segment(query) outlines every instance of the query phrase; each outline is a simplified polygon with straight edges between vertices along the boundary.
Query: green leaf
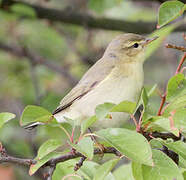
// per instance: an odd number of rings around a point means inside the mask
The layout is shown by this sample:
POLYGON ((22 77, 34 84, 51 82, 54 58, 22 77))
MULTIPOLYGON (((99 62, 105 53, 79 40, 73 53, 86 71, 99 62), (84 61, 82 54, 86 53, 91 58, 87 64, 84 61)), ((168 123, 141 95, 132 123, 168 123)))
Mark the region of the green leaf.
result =
POLYGON ((58 157, 62 155, 62 153, 52 152, 48 154, 49 155, 43 156, 45 157, 39 160, 35 159, 37 160, 37 163, 33 165, 30 166, 29 173, 30 176, 34 174, 38 169, 48 161, 53 158, 54 158, 58 157))
MULTIPOLYGON (((70 175, 75 174, 74 171, 74 167, 75 165, 78 161, 78 159, 70 159, 72 160, 68 160, 64 162, 60 163, 57 164, 56 168, 52 177, 52 180, 62 180, 65 176, 69 176, 70 175)), ((66 178, 66 180, 70 179, 73 180, 81 180, 81 178, 77 177, 72 177, 74 176, 66 178)), ((79 176, 79 171, 81 171, 81 169, 79 169, 77 173, 79 176)), ((85 161, 82 167, 84 167, 86 162, 87 161, 85 161)), ((84 177, 88 179, 89 180, 85 174, 84 177)))
POLYGON ((93 143, 93 142, 90 137, 84 137, 84 138, 80 140, 81 141, 77 143, 79 144, 71 144, 71 146, 77 150, 79 152, 85 156, 89 159, 91 160, 93 157, 94 150, 93 143))
POLYGON ((166 99, 168 102, 172 101, 177 98, 185 94, 186 94, 186 80, 184 76, 185 75, 180 73, 176 75, 171 78, 168 83, 167 88, 167 95, 166 99))
POLYGON ((62 144, 61 140, 57 139, 49 139, 49 140, 43 143, 40 147, 38 151, 37 158, 38 160, 41 159, 45 156, 49 154, 50 153, 55 150, 62 145, 62 144))
POLYGON ((126 164, 124 165, 123 165, 116 169, 113 173, 114 176, 116 180, 135 180, 133 176, 132 177, 132 173, 131 164, 126 164))
POLYGON ((52 115, 52 114, 45 109, 41 107, 32 105, 28 105, 24 110, 21 117, 20 122, 21 126, 23 126, 33 122, 45 122, 49 121, 52 115))
POLYGON ((85 161, 83 164, 83 165, 78 171, 79 174, 88 179, 92 180, 96 171, 99 166, 100 165, 93 161, 85 161))
POLYGON ((115 166, 118 162, 119 160, 120 159, 116 159, 108 161, 103 164, 96 170, 93 180, 104 180, 104 179, 115 166))
POLYGON ((181 108, 183 109, 177 109, 174 115, 173 114, 173 118, 175 126, 176 127, 181 130, 184 131, 186 131, 186 108, 181 108))
POLYGON ((116 180, 113 174, 111 172, 103 179, 106 180, 116 180))
MULTIPOLYGON (((142 165, 142 170, 143 180, 175 180, 173 179, 179 180, 183 180, 183 176, 182 176, 181 172, 178 167, 171 158, 170 158, 165 154, 162 152, 158 150, 152 150, 153 156, 154 165, 153 167, 144 165, 142 165)), ((138 180, 137 178, 136 180, 138 180)))
POLYGON ((142 169, 142 165, 141 164, 136 162, 132 162, 131 167, 132 165, 132 173, 135 180, 144 180, 143 177, 142 169))
POLYGON ((97 117, 95 116, 93 116, 85 120, 81 123, 81 134, 83 134, 86 130, 88 128, 94 123, 97 121, 97 117))
POLYGON ((117 105, 113 106, 113 108, 109 111, 114 112, 125 112, 131 114, 133 113, 136 107, 136 103, 128 101, 124 101, 122 102, 117 105))
POLYGON ((161 27, 168 23, 172 21, 183 14, 184 10, 184 3, 183 3, 179 1, 168 1, 163 3, 162 3, 159 9, 158 16, 158 26, 161 27))
POLYGON ((153 150, 154 149, 161 149, 163 146, 161 140, 160 140, 157 138, 155 139, 150 140, 150 144, 153 150))
POLYGON ((120 128, 107 128, 109 129, 104 129, 97 132, 96 133, 99 137, 103 138, 107 143, 114 147, 124 155, 131 159, 131 160, 136 161, 140 163, 149 165, 153 165, 151 148, 148 142, 145 137, 138 133, 137 132, 126 129, 120 128))
POLYGON ((163 112, 163 116, 168 117, 166 116, 170 116, 170 112, 176 111, 175 112, 179 109, 181 109, 185 107, 186 105, 186 95, 184 95, 180 97, 171 102, 171 103, 167 105, 165 111, 163 112))
POLYGON ((95 112, 96 112, 96 116, 98 119, 102 119, 106 117, 107 113, 108 114, 115 104, 111 103, 103 103, 105 104, 101 104, 97 106, 95 112))
POLYGON ((163 131, 167 130, 165 131, 170 131, 170 120, 167 118, 160 116, 151 116, 151 117, 147 119, 147 120, 142 123, 147 124, 150 122, 149 126, 148 124, 148 129, 146 130, 151 129, 153 130, 151 131, 163 131))
POLYGON ((3 112, 1 113, 0 114, 0 128, 7 122, 12 119, 16 117, 16 115, 12 113, 7 112, 3 112))
POLYGON ((147 122, 144 123, 152 122, 149 125, 147 130, 156 131, 160 132, 167 131, 172 133, 176 135, 177 136, 179 136, 179 130, 178 130, 171 128, 170 124, 170 120, 169 119, 162 116, 151 116, 153 117, 149 118, 147 122))
POLYGON ((14 13, 18 13, 16 14, 23 16, 32 17, 32 18, 36 17, 36 15, 34 9, 29 6, 19 3, 15 3, 17 4, 13 4, 11 7, 11 9, 14 13))
POLYGON ((163 144, 171 150, 175 152, 180 155, 186 160, 186 143, 182 142, 183 141, 179 141, 168 143, 167 144, 164 140, 163 143, 163 144))
MULTIPOLYGON (((81 177, 82 177, 86 180, 92 180, 96 170, 99 166, 100 165, 95 162, 91 161, 84 161, 83 165, 75 174, 74 169, 74 167, 77 162, 78 164, 79 159, 73 159, 60 163, 58 163, 55 171, 54 172, 54 176, 53 174, 52 180, 61 180, 66 176, 76 174, 81 177)), ((73 176, 69 178, 73 180, 78 180, 81 178, 77 177, 73 177, 73 176)), ((69 179, 68 177, 67 179, 69 179)))
POLYGON ((146 109, 148 102, 148 96, 145 88, 143 88, 141 98, 142 98, 142 102, 144 109, 146 109))
POLYGON ((137 104, 135 111, 136 112, 140 105, 143 104, 143 107, 146 109, 148 102, 148 95, 146 90, 143 86, 143 90, 142 88, 141 92, 138 103, 137 104))
MULTIPOLYGON (((182 168, 186 168, 186 160, 181 156, 179 156, 179 167, 182 168)), ((185 180, 185 179, 184 178, 184 180, 185 180)))

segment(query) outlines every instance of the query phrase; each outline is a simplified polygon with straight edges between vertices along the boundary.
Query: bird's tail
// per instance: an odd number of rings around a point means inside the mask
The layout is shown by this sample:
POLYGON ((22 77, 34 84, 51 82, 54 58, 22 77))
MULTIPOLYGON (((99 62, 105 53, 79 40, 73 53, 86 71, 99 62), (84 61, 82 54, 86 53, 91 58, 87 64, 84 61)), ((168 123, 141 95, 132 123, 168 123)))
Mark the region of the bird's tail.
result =
POLYGON ((62 112, 58 112, 58 113, 53 114, 55 113, 53 113, 50 120, 44 123, 42 122, 37 122, 31 123, 25 126, 23 126, 24 129, 31 130, 37 127, 37 126, 44 125, 48 124, 54 117, 57 121, 57 122, 62 123, 67 122, 67 121, 64 117, 62 112))
POLYGON ((33 122, 35 123, 31 123, 23 127, 24 129, 31 130, 35 128, 40 125, 45 125, 45 123, 39 122, 33 122))

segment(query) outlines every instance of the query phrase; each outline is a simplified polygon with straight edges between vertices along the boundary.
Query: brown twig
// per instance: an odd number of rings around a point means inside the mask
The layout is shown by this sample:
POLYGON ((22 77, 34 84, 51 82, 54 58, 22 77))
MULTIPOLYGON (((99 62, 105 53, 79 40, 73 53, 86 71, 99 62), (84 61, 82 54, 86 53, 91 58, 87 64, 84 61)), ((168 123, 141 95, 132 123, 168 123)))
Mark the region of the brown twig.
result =
POLYGON ((45 179, 48 180, 52 180, 52 176, 56 168, 56 164, 52 164, 52 162, 49 167, 48 173, 45 175, 45 179))
POLYGON ((180 71, 180 73, 183 73, 186 69, 186 67, 183 67, 180 71))
POLYGON ((186 58, 186 51, 181 59, 179 64, 176 70, 176 73, 175 74, 179 73, 184 62, 186 58))
POLYGON ((79 169, 83 164, 83 163, 86 159, 85 155, 84 157, 81 157, 78 163, 77 162, 74 168, 74 171, 80 170, 79 169))
MULTIPOLYGON (((57 163, 66 161, 70 159, 74 159, 78 157, 84 157, 81 153, 77 152, 73 152, 75 153, 69 153, 56 158, 52 158, 54 159, 48 161, 44 166, 50 166, 51 163, 57 164, 57 163)), ((116 154, 115 155, 120 157, 121 155, 122 154, 113 147, 105 147, 105 149, 103 151, 98 148, 95 148, 94 151, 94 155, 106 153, 116 154)))
POLYGON ((35 163, 37 162, 31 159, 28 159, 18 158, 7 155, 7 157, 0 157, 0 163, 5 163, 6 162, 20 164, 18 165, 30 166, 30 165, 35 163))
MULTIPOLYGON (((74 159, 80 157, 81 157, 80 161, 76 164, 75 169, 77 169, 81 167, 86 158, 85 156, 80 153, 76 151, 72 152, 74 153, 68 153, 59 157, 55 158, 52 159, 45 163, 42 167, 44 167, 48 166, 49 168, 49 170, 45 177, 46 177, 47 180, 51 180, 52 175, 55 169, 57 164, 61 162, 68 161, 66 160, 74 159)), ((3 163, 7 163, 5 162, 17 164, 30 167, 29 166, 36 163, 36 161, 31 159, 27 159, 21 158, 13 157, 7 154, 5 149, 1 144, 0 149, 0 164, 3 163)), ((95 148, 94 151, 94 155, 100 154, 107 153, 115 154, 116 156, 121 157, 121 153, 118 151, 113 147, 105 147, 105 149, 103 151, 98 148, 95 148)))
POLYGON ((152 137, 155 138, 160 138, 164 140, 169 139, 173 139, 175 141, 181 140, 185 142, 186 140, 180 133, 180 136, 178 137, 171 133, 167 133, 155 132, 142 132, 143 136, 146 137, 146 138, 149 142, 152 138, 152 137))
MULTIPOLYGON (((161 101, 159 109, 157 114, 159 117, 162 113, 162 110, 164 105, 166 101, 166 93, 167 95, 166 91, 161 97, 161 101)), ((184 52, 184 54, 180 61, 175 73, 175 75, 181 72, 182 72, 181 68, 186 58, 186 52, 184 52)), ((165 46, 168 48, 172 48, 180 50, 179 48, 181 48, 179 46, 169 45, 171 44, 165 46)))
POLYGON ((160 150, 173 160, 178 166, 179 163, 179 155, 173 151, 169 150, 166 146, 163 145, 163 146, 160 150))
POLYGON ((1 163, 5 163, 7 162, 21 165, 26 166, 30 166, 31 164, 35 164, 36 162, 35 160, 29 159, 19 158, 8 155, 5 149, 2 145, 1 143, 0 145, 0 165, 1 163))
POLYGON ((186 48, 183 46, 178 46, 170 44, 166 44, 166 48, 171 48, 179 50, 183 52, 186 52, 186 48))
POLYGON ((166 91, 161 97, 161 101, 159 109, 157 115, 160 116, 161 116, 163 107, 166 101, 166 91))

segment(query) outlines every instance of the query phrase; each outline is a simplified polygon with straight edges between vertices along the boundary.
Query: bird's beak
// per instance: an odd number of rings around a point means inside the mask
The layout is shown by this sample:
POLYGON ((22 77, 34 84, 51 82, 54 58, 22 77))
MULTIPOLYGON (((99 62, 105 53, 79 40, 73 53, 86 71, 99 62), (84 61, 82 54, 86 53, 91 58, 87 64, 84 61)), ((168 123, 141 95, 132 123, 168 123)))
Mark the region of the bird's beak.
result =
POLYGON ((156 36, 151 38, 146 38, 144 42, 141 44, 144 46, 146 46, 150 43, 160 37, 156 36))

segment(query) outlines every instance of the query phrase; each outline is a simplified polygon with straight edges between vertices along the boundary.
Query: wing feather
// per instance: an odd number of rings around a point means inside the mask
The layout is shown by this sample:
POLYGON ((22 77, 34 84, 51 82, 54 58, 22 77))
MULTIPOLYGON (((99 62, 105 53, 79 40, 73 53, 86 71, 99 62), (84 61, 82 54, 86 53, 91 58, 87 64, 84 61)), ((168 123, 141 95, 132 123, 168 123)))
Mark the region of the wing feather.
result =
POLYGON ((62 111, 73 104, 73 102, 82 97, 96 87, 101 81, 105 79, 110 72, 111 72, 114 67, 114 65, 113 61, 109 59, 110 60, 109 65, 107 61, 107 63, 105 63, 106 59, 102 58, 93 65, 85 74, 75 87, 62 99, 59 106, 53 113, 53 115, 58 113, 62 111))

